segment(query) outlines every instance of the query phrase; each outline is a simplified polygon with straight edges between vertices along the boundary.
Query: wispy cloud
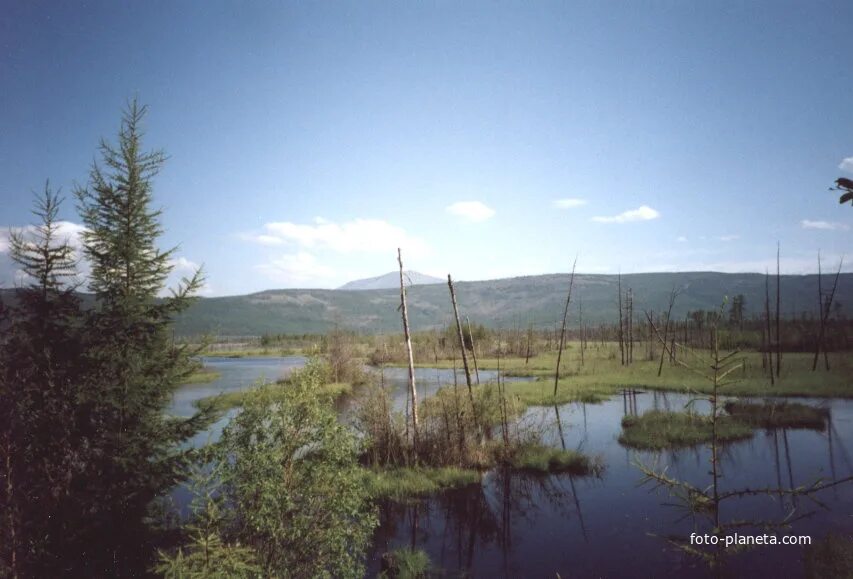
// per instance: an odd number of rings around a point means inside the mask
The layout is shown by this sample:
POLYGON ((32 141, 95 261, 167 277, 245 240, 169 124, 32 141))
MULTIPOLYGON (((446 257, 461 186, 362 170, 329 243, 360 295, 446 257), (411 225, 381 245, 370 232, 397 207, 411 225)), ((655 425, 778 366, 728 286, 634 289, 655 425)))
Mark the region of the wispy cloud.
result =
POLYGON ((853 156, 843 159, 839 165, 839 169, 849 172, 853 172, 853 156))
POLYGON ((563 198, 561 199, 557 199, 553 201, 553 207, 559 209, 570 209, 579 207, 587 204, 589 202, 587 200, 579 198, 563 198))
POLYGON ((314 256, 304 250, 293 254, 278 256, 267 263, 256 266, 257 270, 274 282, 285 285, 300 284, 308 282, 313 283, 334 278, 335 272, 332 268, 320 264, 314 256))
POLYGON ((677 242, 682 243, 686 242, 689 240, 684 236, 680 236, 676 238, 676 240, 677 242))
POLYGON ((592 218, 592 221, 602 223, 622 223, 653 220, 660 217, 660 213, 649 206, 644 205, 636 209, 629 210, 614 216, 597 216, 592 218))
POLYGON ((736 240, 740 238, 740 235, 734 234, 730 234, 728 235, 724 235, 715 237, 716 241, 727 242, 736 240))
POLYGON ((848 230, 849 226, 843 223, 823 221, 819 220, 807 220, 807 219, 800 222, 802 228, 805 229, 832 230, 848 230))
POLYGON ((394 253, 397 247, 402 247, 408 255, 418 256, 430 253, 427 244, 419 238, 407 234, 405 230, 386 221, 378 219, 358 219, 337 223, 318 217, 311 223, 271 222, 264 225, 261 233, 239 235, 242 239, 266 246, 292 245, 301 250, 326 250, 341 254, 364 253, 394 253))
POLYGON ((460 201, 452 204, 446 207, 446 211, 450 214, 464 219, 471 222, 482 222, 487 220, 495 215, 495 210, 491 208, 479 201, 460 201))

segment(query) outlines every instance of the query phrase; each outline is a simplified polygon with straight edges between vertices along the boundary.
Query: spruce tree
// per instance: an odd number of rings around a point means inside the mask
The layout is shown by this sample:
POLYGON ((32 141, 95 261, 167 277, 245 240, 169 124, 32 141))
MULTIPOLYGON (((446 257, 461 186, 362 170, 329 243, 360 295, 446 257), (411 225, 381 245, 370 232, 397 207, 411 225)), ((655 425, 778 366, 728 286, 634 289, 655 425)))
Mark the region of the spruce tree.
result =
POLYGON ((39 222, 34 226, 11 233, 10 256, 24 275, 25 284, 16 289, 14 305, 0 323, 6 330, 0 344, 0 450, 3 458, 0 468, 0 510, 3 514, 0 530, 0 576, 4 566, 10 576, 52 576, 61 566, 74 523, 69 516, 74 503, 74 479, 86 463, 85 450, 77 442, 79 381, 80 305, 75 293, 76 260, 73 248, 60 235, 57 216, 61 200, 46 184, 44 193, 36 199, 34 213, 39 222))
POLYGON ((90 538, 97 551, 86 559, 91 571, 116 576, 133 574, 142 566, 147 566, 152 552, 146 533, 145 521, 151 502, 169 492, 193 453, 181 445, 210 422, 211 414, 203 412, 187 419, 167 416, 165 411, 180 381, 192 371, 191 351, 174 343, 170 331, 173 318, 191 304, 192 298, 203 282, 200 270, 165 297, 158 297, 172 269, 173 249, 161 251, 156 243, 163 231, 160 222, 161 212, 153 207, 153 180, 167 158, 161 151, 143 152, 141 124, 147 109, 133 101, 124 113, 116 146, 102 140, 100 147, 101 162, 93 164, 88 185, 75 190, 86 231, 83 235, 84 252, 91 266, 89 287, 95 296, 95 306, 88 315, 84 356, 89 380, 81 404, 89 418, 85 437, 96 462, 85 482, 89 495, 87 518, 90 538))

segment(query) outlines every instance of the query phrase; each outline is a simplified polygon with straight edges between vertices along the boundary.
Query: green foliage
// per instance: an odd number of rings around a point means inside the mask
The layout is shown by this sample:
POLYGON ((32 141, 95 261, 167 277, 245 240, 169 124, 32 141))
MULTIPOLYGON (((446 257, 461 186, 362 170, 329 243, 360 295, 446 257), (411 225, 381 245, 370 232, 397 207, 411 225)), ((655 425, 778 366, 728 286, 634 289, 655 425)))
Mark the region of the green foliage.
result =
POLYGON ((357 577, 362 575, 362 556, 376 522, 356 459, 358 452, 357 440, 337 419, 333 409, 316 395, 317 388, 322 385, 319 366, 309 367, 291 380, 290 388, 261 387, 244 400, 243 409, 224 431, 221 444, 225 498, 231 507, 230 535, 255 550, 263 564, 265 574, 298 577, 357 577))
POLYGON ((173 553, 158 551, 158 561, 152 570, 167 579, 240 578, 263 578, 262 570, 255 551, 236 542, 228 543, 222 539, 227 521, 227 511, 223 510, 223 497, 219 491, 219 482, 222 475, 222 463, 215 462, 208 468, 193 467, 189 476, 193 498, 190 506, 191 516, 184 528, 187 538, 185 547, 180 547, 173 553))
POLYGON ((34 211, 40 222, 28 232, 13 233, 11 240, 11 257, 26 274, 28 284, 17 290, 16 305, 8 311, 3 307, 0 322, 6 329, 0 343, 0 478, 0 574, 35 576, 50 576, 57 569, 65 554, 63 546, 77 538, 76 522, 68 518, 76 503, 75 484, 89 464, 90 455, 80 442, 80 425, 89 417, 76 405, 80 397, 81 308, 70 284, 75 272, 74 254, 66 240, 60 239, 56 219, 60 199, 46 186, 43 195, 37 198, 34 211))
POLYGON ((188 419, 169 417, 163 413, 179 383, 195 369, 188 350, 172 343, 172 318, 190 304, 191 294, 201 286, 199 273, 165 299, 157 297, 170 270, 171 251, 160 252, 156 243, 161 232, 159 211, 152 209, 152 180, 164 159, 162 153, 143 153, 139 126, 145 111, 133 102, 125 115, 116 147, 101 143, 102 162, 93 166, 88 187, 76 191, 83 223, 83 249, 92 268, 89 279, 95 302, 83 311, 74 292, 75 255, 65 240, 60 240, 56 218, 60 200, 47 187, 34 210, 41 223, 33 230, 12 235, 12 256, 33 282, 17 292, 6 338, 0 346, 1 441, 4 456, 2 508, 6 520, 0 526, 0 553, 12 575, 39 576, 136 575, 150 564, 154 538, 147 520, 152 502, 173 486, 193 451, 179 450, 180 444, 206 425, 212 416, 204 412, 188 419))
POLYGON ((118 574, 145 563, 138 560, 140 528, 150 502, 172 487, 192 455, 192 450, 178 450, 180 444, 204 427, 212 417, 204 412, 189 418, 167 417, 164 411, 178 385, 193 371, 192 351, 172 343, 171 328, 173 317, 188 307, 203 281, 199 271, 164 299, 158 297, 171 270, 173 250, 161 251, 156 244, 162 232, 159 210, 153 208, 153 181, 165 160, 163 152, 143 152, 141 125, 146 110, 133 101, 124 115, 116 146, 101 141, 101 161, 92 167, 88 186, 75 191, 86 230, 83 235, 84 250, 91 267, 90 288, 95 294, 96 306, 88 314, 83 362, 87 367, 87 381, 79 402, 94 426, 86 435, 87 445, 93 449, 91 475, 84 484, 94 499, 87 507, 94 515, 87 526, 108 560, 99 564, 118 574))

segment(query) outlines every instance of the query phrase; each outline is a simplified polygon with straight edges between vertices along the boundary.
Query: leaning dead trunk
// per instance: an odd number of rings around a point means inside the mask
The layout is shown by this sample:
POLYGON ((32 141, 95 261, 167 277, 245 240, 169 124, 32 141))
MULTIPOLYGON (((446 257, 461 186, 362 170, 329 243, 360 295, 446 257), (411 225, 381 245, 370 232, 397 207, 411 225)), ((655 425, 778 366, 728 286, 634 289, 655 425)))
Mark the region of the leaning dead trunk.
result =
POLYGON ((560 337, 557 361, 555 372, 554 385, 554 397, 556 398, 557 393, 559 376, 560 370, 561 358, 564 346, 566 327, 570 302, 575 272, 577 257, 576 257, 573 264, 572 272, 570 278, 570 283, 566 302, 563 315, 560 337))
POLYGON ((408 374, 409 388, 412 405, 413 447, 417 455, 418 443, 418 410, 413 357, 411 338, 409 328, 403 265, 400 248, 398 248, 398 260, 400 271, 401 312, 408 360, 408 374))
POLYGON ((455 292, 450 274, 448 274, 448 285, 455 317, 458 337, 466 380, 473 416, 476 428, 479 429, 479 422, 473 393, 471 377, 465 349, 464 336, 459 315, 455 292))

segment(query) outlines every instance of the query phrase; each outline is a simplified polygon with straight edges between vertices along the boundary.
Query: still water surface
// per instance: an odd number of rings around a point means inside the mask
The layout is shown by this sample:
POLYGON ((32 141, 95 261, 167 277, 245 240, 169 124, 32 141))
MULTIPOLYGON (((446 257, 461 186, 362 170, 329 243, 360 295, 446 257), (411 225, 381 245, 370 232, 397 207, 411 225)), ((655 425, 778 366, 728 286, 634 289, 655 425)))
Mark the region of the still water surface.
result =
MULTIPOLYGON (((628 401, 619 395, 602 404, 570 404, 559 407, 560 429, 553 408, 531 408, 523 421, 544 428, 548 443, 600 456, 607 468, 601 478, 558 476, 536 477, 492 471, 484 474, 481 483, 401 504, 388 502, 381 505, 380 521, 368 559, 369 575, 377 573, 382 552, 401 546, 414 546, 425 550, 442 575, 488 577, 571 577, 749 576, 800 577, 804 575, 804 548, 797 546, 758 546, 744 552, 727 554, 716 571, 670 547, 665 537, 687 537, 692 531, 707 532, 706 518, 685 516, 665 490, 641 485, 643 476, 636 463, 648 465, 702 488, 710 484, 709 451, 704 445, 673 451, 653 452, 630 450, 618 444, 623 414, 657 408, 681 410, 689 399, 681 394, 646 392, 628 401)), ((831 419, 825 430, 757 430, 751 439, 726 446, 722 452, 721 491, 748 488, 789 488, 853 475, 853 400, 800 400, 830 409, 831 419)), ((825 508, 803 497, 795 501, 764 495, 728 501, 721 507, 721 520, 781 520, 793 506, 798 516, 811 514, 788 529, 773 531, 746 527, 740 532, 809 535, 816 541, 830 532, 853 534, 853 485, 845 484, 817 494, 825 508)), ((194 401, 220 392, 247 389, 260 380, 277 380, 305 363, 304 358, 206 358, 204 363, 222 374, 210 384, 183 386, 174 397, 172 413, 191 415, 194 401)), ((453 380, 452 370, 417 368, 418 393, 425 398, 453 380)), ((388 368, 383 375, 398 408, 405 406, 406 369, 388 368)), ((234 411, 193 441, 196 445, 217 438, 234 411)), ((495 372, 481 372, 481 382, 495 378, 495 372)), ((188 498, 179 491, 174 497, 179 504, 188 498)))

